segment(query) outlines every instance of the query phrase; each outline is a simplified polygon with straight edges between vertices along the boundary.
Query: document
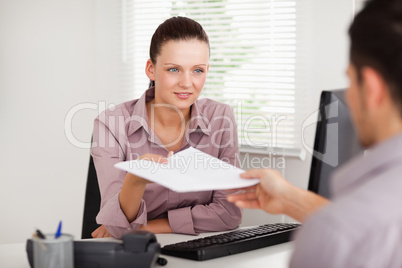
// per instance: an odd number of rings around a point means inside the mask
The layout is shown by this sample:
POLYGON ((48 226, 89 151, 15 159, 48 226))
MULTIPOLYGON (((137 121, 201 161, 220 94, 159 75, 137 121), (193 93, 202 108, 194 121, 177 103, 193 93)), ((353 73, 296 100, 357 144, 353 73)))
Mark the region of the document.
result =
POLYGON ((140 159, 117 163, 115 167, 123 170, 163 186, 177 192, 189 192, 200 191, 219 190, 234 189, 252 186, 260 182, 258 179, 242 179, 239 175, 245 171, 240 169, 221 160, 192 147, 171 156, 168 159, 168 163, 158 163, 148 160, 140 159))

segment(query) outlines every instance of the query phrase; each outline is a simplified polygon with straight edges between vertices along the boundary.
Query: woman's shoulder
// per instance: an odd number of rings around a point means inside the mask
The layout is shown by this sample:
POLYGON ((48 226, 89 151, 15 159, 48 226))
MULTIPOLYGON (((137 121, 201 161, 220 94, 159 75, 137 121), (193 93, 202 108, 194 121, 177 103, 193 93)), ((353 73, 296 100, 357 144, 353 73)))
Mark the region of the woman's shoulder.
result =
POLYGON ((98 118, 102 116, 106 117, 121 116, 126 117, 130 117, 133 113, 134 108, 136 105, 138 101, 138 99, 132 99, 134 100, 127 101, 116 105, 112 104, 109 105, 107 109, 100 113, 99 112, 98 118))
POLYGON ((199 99, 196 101, 198 109, 203 113, 221 113, 219 114, 226 113, 233 113, 233 110, 231 106, 227 104, 220 102, 207 98, 201 98, 203 99, 199 99))
POLYGON ((124 102, 120 103, 116 105, 112 104, 108 105, 107 109, 101 112, 100 111, 98 115, 95 119, 95 121, 101 121, 105 123, 113 119, 115 120, 119 120, 123 119, 125 120, 131 116, 132 116, 134 109, 138 103, 138 99, 133 99, 135 100, 131 100, 124 102))

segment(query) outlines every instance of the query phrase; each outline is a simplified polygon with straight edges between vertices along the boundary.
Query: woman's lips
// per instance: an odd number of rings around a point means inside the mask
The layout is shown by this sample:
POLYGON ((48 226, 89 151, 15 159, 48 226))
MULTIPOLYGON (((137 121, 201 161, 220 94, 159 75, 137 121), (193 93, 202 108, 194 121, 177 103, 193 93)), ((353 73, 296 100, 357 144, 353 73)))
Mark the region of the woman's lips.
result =
POLYGON ((191 95, 191 93, 186 92, 180 93, 176 93, 176 92, 174 93, 178 98, 183 99, 188 99, 191 95))

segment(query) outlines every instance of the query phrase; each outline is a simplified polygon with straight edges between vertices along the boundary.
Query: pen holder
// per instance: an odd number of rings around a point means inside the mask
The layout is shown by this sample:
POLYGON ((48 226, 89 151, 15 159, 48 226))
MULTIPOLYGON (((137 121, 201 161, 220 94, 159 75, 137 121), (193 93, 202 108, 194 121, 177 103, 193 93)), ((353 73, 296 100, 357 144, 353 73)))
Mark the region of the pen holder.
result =
POLYGON ((55 238, 54 234, 45 234, 45 239, 33 238, 33 268, 73 268, 74 266, 73 236, 67 234, 63 234, 59 237, 55 238))

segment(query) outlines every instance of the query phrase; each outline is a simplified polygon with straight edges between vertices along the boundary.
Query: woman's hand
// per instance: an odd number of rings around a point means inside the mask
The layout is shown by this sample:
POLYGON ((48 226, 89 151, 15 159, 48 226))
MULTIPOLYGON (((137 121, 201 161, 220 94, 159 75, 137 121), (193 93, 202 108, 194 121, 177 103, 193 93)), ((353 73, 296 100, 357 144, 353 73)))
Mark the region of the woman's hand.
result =
POLYGON ((97 238, 112 237, 104 225, 101 225, 101 226, 97 228, 94 232, 91 233, 91 235, 93 238, 97 238))
MULTIPOLYGON (((131 222, 136 219, 142 200, 142 198, 146 188, 146 186, 150 181, 130 173, 127 173, 120 192, 119 197, 120 206, 128 221, 131 222)), ((173 152, 169 152, 166 158, 160 155, 152 154, 145 154, 139 157, 138 159, 153 161, 159 163, 167 163, 168 161, 167 157, 171 156, 173 152)))
MULTIPOLYGON (((138 159, 143 160, 147 160, 152 161, 158 163, 168 163, 168 159, 166 159, 172 155, 173 155, 173 151, 170 151, 167 156, 168 157, 164 157, 160 155, 154 154, 150 154, 148 153, 140 156, 138 159)), ((137 183, 144 184, 151 183, 151 182, 145 179, 134 175, 129 173, 127 173, 127 175, 130 179, 135 181, 137 183)))

